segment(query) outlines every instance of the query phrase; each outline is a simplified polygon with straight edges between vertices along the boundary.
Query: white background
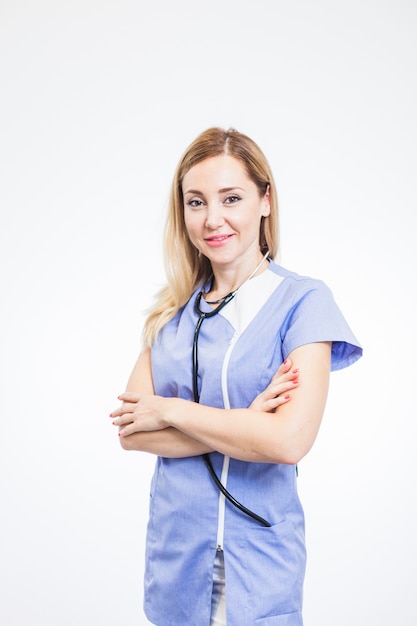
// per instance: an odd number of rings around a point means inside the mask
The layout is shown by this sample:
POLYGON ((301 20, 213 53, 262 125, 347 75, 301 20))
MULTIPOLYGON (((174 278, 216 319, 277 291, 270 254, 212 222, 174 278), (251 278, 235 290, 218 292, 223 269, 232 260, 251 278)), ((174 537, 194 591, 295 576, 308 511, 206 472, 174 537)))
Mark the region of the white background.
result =
POLYGON ((350 369, 334 374, 324 422, 314 449, 300 465, 299 487, 306 511, 309 556, 305 590, 305 626, 416 625, 415 589, 417 561, 415 486, 416 290, 416 145, 417 5, 410 0, 291 1, 193 0, 96 0, 46 1, 0 0, 1 313, 0 554, 0 626, 130 626, 148 624, 141 610, 144 542, 152 456, 122 452, 108 415, 117 403, 138 352, 144 311, 164 279, 161 255, 161 233, 170 181, 178 158, 192 139, 209 125, 233 126, 257 140, 269 159, 277 180, 281 214, 281 263, 288 268, 326 280, 364 347, 365 357, 350 369))

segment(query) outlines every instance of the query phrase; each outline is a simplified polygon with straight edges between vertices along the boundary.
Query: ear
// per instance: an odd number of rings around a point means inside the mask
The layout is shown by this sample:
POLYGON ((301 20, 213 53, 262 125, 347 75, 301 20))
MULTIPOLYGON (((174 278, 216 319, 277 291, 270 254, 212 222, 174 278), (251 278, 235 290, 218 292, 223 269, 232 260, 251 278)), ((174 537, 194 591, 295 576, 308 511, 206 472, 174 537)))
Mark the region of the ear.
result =
POLYGON ((269 216, 271 211, 270 200, 270 186, 268 185, 265 193, 261 200, 262 204, 261 209, 261 216, 265 217, 269 216))

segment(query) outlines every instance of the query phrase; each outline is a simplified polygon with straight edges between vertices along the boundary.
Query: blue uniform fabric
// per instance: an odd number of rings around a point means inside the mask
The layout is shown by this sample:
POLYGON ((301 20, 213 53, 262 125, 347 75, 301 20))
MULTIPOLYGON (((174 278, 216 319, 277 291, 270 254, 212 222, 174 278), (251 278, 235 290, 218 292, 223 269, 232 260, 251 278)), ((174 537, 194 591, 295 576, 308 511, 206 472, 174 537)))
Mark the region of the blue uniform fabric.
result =
MULTIPOLYGON (((323 282, 298 275, 270 262, 266 271, 244 284, 230 303, 218 314, 203 321, 198 342, 200 403, 216 407, 247 408, 256 396, 265 389, 281 363, 295 348, 311 342, 332 341, 332 370, 348 366, 361 356, 362 350, 336 304, 330 291, 323 282)), ((230 459, 226 488, 247 507, 271 522, 271 528, 263 527, 226 501, 224 517, 224 539, 223 546, 225 567, 227 624, 243 626, 302 626, 302 591, 305 568, 304 514, 297 493, 295 466, 282 464, 252 463, 230 459)), ((174 459, 158 457, 151 485, 149 522, 147 535, 144 609, 149 620, 159 626, 209 626, 213 580, 213 566, 217 547, 219 516, 219 494, 201 457, 174 459)), ((192 347, 194 331, 198 318, 194 305, 198 289, 190 300, 160 332, 152 349, 152 371, 156 395, 192 399, 192 347)), ((217 475, 221 475, 224 456, 215 452, 210 455, 217 475)), ((202 299, 201 306, 211 310, 202 299)))

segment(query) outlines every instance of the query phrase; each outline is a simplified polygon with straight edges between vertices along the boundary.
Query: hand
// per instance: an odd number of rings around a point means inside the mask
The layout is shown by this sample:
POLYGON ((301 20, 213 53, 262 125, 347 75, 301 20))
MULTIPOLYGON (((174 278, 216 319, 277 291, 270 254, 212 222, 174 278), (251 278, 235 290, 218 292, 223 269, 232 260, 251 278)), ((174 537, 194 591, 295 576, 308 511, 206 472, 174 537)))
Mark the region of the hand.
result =
POLYGON ((142 395, 132 392, 125 392, 117 398, 123 402, 121 406, 110 414, 114 425, 119 427, 119 435, 123 437, 140 432, 147 432, 156 431, 164 429, 168 426, 164 419, 164 412, 168 407, 169 399, 153 395, 142 395))
POLYGON ((292 369, 293 363, 288 357, 281 365, 275 374, 267 388, 255 398, 249 408, 266 412, 272 412, 278 407, 290 401, 291 399, 290 391, 299 385, 299 369, 292 369))

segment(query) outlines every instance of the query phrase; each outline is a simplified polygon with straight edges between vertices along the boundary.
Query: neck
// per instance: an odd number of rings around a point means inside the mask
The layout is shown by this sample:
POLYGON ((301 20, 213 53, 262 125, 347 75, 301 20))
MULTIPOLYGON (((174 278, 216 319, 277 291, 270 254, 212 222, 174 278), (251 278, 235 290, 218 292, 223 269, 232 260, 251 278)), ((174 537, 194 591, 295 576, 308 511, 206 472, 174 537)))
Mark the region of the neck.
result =
POLYGON ((253 267, 250 273, 246 273, 245 277, 235 278, 233 282, 227 279, 227 275, 223 275, 218 273, 214 273, 214 279, 210 290, 204 294, 205 301, 211 304, 217 304, 226 298, 231 293, 238 291, 239 288, 249 280, 266 269, 263 266, 269 255, 269 250, 265 255, 260 257, 255 267, 253 267))

